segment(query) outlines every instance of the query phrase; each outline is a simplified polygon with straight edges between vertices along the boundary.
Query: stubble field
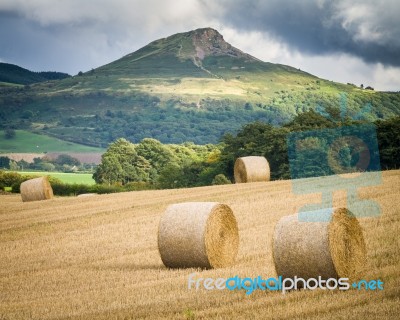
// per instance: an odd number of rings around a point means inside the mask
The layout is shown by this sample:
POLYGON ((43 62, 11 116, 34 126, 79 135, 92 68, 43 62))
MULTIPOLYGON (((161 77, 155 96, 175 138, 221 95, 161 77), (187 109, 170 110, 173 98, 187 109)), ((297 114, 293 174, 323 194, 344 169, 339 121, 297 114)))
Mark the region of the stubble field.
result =
MULTIPOLYGON (((384 280, 384 290, 371 291, 351 289, 347 291, 305 290, 286 293, 258 291, 246 296, 245 291, 188 289, 188 275, 197 271, 196 277, 228 278, 237 275, 244 277, 276 277, 272 258, 271 243, 274 226, 282 216, 292 214, 305 203, 317 202, 322 198, 319 194, 299 196, 292 194, 290 181, 282 181, 173 190, 135 192, 79 198, 58 198, 42 202, 21 203, 19 195, 0 195, 0 319, 259 319, 345 319, 398 319, 400 312, 400 171, 383 172, 383 185, 359 189, 359 197, 377 200, 383 213, 378 217, 361 219, 368 252, 368 259, 364 278, 384 280), (236 264, 229 268, 213 270, 188 269, 170 270, 163 266, 157 248, 157 233, 160 216, 168 204, 186 201, 218 201, 230 205, 237 218, 240 235, 240 247, 236 264)), ((346 206, 346 196, 344 191, 334 193, 334 206, 346 206)))

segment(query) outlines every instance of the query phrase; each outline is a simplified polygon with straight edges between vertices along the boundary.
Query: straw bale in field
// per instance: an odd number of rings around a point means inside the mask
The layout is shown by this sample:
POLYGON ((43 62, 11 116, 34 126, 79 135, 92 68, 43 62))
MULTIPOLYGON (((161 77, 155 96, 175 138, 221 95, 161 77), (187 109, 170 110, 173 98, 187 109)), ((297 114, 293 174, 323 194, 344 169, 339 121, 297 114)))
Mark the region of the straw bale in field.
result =
POLYGON ((23 202, 43 200, 47 200, 53 198, 53 191, 51 186, 47 178, 48 177, 39 177, 41 178, 36 178, 28 180, 20 184, 20 191, 23 202))
POLYGON ((247 157, 243 157, 239 158, 235 161, 234 170, 234 174, 235 182, 238 183, 259 182, 266 181, 270 181, 270 169, 268 161, 265 157, 255 156, 249 156, 247 157))
POLYGON ((317 212, 311 212, 301 213, 300 220, 298 214, 282 217, 276 225, 273 240, 273 253, 276 272, 284 278, 300 277, 305 279, 322 277, 322 279, 343 277, 353 279, 357 279, 361 273, 366 259, 366 248, 362 231, 359 222, 353 214, 345 208, 338 208, 323 212, 326 218, 319 216, 317 212))
POLYGON ((198 267, 203 268, 217 268, 229 266, 234 263, 238 251, 239 239, 237 223, 234 215, 230 207, 224 204, 212 202, 189 202, 170 205, 166 210, 160 220, 158 236, 158 245, 161 258, 165 266, 173 268, 198 267))

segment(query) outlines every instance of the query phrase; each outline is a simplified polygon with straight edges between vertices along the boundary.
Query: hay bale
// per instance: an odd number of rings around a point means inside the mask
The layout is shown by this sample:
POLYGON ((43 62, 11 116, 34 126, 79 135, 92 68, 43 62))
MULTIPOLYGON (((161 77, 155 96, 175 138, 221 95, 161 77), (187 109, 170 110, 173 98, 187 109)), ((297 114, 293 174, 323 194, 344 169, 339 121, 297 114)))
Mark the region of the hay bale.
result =
POLYGON ((325 210, 325 221, 315 212, 301 213, 300 222, 297 214, 281 218, 275 227, 273 242, 273 254, 276 272, 284 278, 300 277, 305 279, 322 277, 322 279, 334 278, 338 279, 342 277, 355 280, 360 277, 366 258, 366 248, 361 227, 355 216, 345 208, 325 210))
POLYGON ((217 268, 229 266, 233 264, 238 251, 239 241, 239 237, 237 223, 234 215, 230 207, 224 204, 212 202, 189 202, 187 203, 173 204, 168 207, 161 218, 159 225, 158 238, 158 246, 162 261, 166 267, 177 268, 195 267, 206 268, 217 268))
POLYGON ((53 198, 53 191, 51 186, 47 178, 48 177, 41 177, 39 178, 31 179, 21 183, 20 188, 21 197, 23 202, 34 201, 45 200, 53 198))
POLYGON ((255 156, 249 156, 247 157, 243 157, 239 158, 235 161, 234 170, 234 177, 236 183, 243 183, 253 182, 270 181, 270 169, 268 161, 265 157, 255 156))

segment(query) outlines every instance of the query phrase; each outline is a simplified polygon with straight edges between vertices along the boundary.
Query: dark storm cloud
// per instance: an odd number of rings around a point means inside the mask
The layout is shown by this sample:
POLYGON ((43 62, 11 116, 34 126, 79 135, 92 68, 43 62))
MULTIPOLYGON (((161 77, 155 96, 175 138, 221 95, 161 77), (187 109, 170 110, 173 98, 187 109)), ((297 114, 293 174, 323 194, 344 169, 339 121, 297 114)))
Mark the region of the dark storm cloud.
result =
POLYGON ((152 41, 172 34, 209 26, 220 30, 232 44, 266 61, 291 65, 329 79, 344 82, 364 83, 368 79, 368 83, 382 89, 398 90, 400 83, 398 75, 400 71, 400 28, 399 24, 400 10, 399 0, 244 0, 65 0, 61 1, 47 0, 0 0, 0 62, 13 63, 35 71, 59 71, 74 74, 104 65, 138 49, 152 41))
MULTIPOLYGON (((48 70, 53 70, 52 66, 61 60, 68 64, 66 56, 72 54, 66 47, 62 39, 67 40, 69 36, 62 32, 57 32, 53 29, 40 26, 31 21, 22 19, 16 14, 0 13, 0 37, 1 41, 0 54, 0 59, 4 60, 9 63, 15 63, 38 71, 42 71, 44 66, 48 66, 48 70), (51 46, 47 45, 51 42, 51 46)), ((66 64, 64 71, 69 68, 66 64)))
MULTIPOLYGON (((127 31, 114 24, 103 24, 88 20, 60 23, 44 23, 31 19, 27 19, 16 12, 0 12, 0 62, 13 63, 34 71, 57 71, 75 74, 80 70, 86 71, 117 59, 128 52, 121 49, 127 31)), ((148 41, 137 35, 136 40, 138 44, 144 44, 148 41)))
POLYGON ((218 0, 211 1, 203 0, 204 4, 210 7, 215 6, 215 1, 219 4, 219 10, 215 10, 217 16, 227 24, 237 29, 252 31, 261 31, 273 36, 277 40, 300 52, 318 55, 336 53, 345 53, 359 57, 368 62, 380 62, 386 65, 400 66, 400 2, 393 0, 371 1, 367 0, 359 1, 351 1, 339 0, 335 1, 309 0, 296 1, 292 0, 256 0, 252 1, 232 0, 218 0))
MULTIPOLYGON (((202 15, 199 9, 197 0, 175 0, 171 1, 145 0, 67 0, 55 2, 54 0, 0 0, 0 61, 17 64, 35 71, 50 70, 62 71, 74 74, 81 70, 86 71, 108 63, 136 50, 153 40, 178 32, 190 30, 197 20, 196 13, 201 19, 202 15)), ((200 28, 205 24, 197 23, 200 28)))

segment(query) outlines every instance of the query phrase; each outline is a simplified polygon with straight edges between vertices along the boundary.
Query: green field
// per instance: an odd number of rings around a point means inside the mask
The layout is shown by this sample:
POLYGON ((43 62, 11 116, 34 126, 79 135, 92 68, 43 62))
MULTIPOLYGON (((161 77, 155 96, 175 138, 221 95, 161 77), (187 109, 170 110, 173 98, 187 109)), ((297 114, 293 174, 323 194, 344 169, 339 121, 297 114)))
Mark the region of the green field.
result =
POLYGON ((23 87, 23 85, 19 84, 12 83, 0 81, 0 87, 23 87))
POLYGON ((72 184, 76 183, 77 184, 82 184, 91 185, 95 184, 95 182, 92 177, 92 174, 80 173, 73 173, 51 172, 43 172, 34 171, 30 172, 16 172, 23 175, 42 176, 50 176, 56 178, 65 183, 72 184))
POLYGON ((105 151, 102 149, 78 144, 43 135, 37 134, 22 130, 16 130, 16 136, 11 139, 6 139, 3 132, 0 131, 0 153, 34 153, 57 152, 100 152, 105 151))

